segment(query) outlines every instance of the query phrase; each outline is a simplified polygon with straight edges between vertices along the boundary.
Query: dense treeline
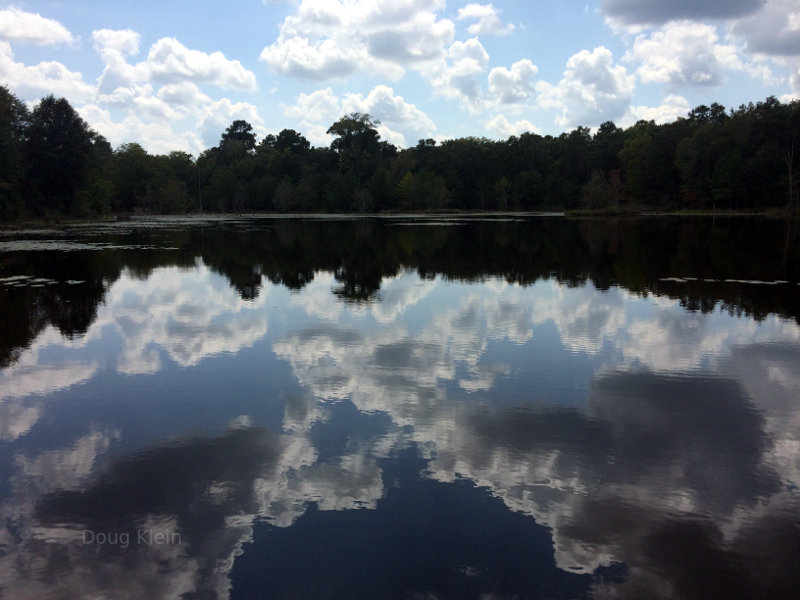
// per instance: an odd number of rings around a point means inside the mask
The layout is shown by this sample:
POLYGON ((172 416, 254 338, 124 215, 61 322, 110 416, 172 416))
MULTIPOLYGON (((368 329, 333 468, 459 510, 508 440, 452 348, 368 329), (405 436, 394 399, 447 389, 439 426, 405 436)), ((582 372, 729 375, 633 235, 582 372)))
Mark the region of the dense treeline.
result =
POLYGON ((526 133, 501 141, 470 137, 436 143, 433 139, 420 140, 416 146, 401 150, 381 139, 372 116, 356 113, 342 117, 327 130, 333 139, 330 147, 314 147, 298 132, 288 128, 258 141, 249 122, 236 120, 222 134, 219 144, 195 157, 179 150, 165 155, 151 155, 135 142, 113 149, 103 137, 90 129, 65 99, 47 96, 31 112, 7 87, 0 87, 0 216, 6 220, 68 215, 82 217, 106 214, 269 211, 274 212, 366 212, 436 210, 511 210, 652 208, 663 209, 745 209, 798 208, 794 173, 798 159, 794 153, 800 139, 800 102, 782 104, 773 97, 728 111, 718 104, 696 107, 685 117, 664 125, 642 120, 625 130, 607 121, 594 134, 584 126, 556 137, 526 133))

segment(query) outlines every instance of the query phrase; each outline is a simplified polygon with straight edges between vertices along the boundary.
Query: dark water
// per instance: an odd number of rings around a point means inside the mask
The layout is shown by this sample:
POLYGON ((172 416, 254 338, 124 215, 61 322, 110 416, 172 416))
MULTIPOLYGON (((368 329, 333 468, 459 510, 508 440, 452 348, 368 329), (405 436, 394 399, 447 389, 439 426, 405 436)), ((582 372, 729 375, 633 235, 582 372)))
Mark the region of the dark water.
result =
POLYGON ((776 220, 692 218, 585 222, 543 217, 526 219, 271 219, 193 222, 170 220, 2 234, 0 247, 0 598, 21 598, 800 598, 800 244, 795 226, 776 220))

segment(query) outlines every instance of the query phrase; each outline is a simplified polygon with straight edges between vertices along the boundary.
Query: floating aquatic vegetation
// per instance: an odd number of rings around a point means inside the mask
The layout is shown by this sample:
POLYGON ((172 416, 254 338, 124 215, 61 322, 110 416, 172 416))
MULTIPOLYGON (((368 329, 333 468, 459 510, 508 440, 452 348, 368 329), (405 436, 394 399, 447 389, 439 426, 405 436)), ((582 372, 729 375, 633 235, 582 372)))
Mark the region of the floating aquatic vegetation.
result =
POLYGON ((786 280, 774 280, 770 281, 760 280, 730 279, 697 278, 693 277, 661 277, 658 281, 667 282, 685 283, 691 281, 701 281, 707 283, 732 283, 752 285, 768 285, 772 286, 789 284, 790 282, 786 280))
POLYGON ((64 252, 84 250, 176 250, 179 248, 149 245, 135 244, 124 244, 77 242, 61 240, 39 240, 25 239, 23 240, 12 240, 4 242, 0 242, 0 252, 6 251, 7 252, 15 251, 19 252, 38 251, 59 251, 64 252))

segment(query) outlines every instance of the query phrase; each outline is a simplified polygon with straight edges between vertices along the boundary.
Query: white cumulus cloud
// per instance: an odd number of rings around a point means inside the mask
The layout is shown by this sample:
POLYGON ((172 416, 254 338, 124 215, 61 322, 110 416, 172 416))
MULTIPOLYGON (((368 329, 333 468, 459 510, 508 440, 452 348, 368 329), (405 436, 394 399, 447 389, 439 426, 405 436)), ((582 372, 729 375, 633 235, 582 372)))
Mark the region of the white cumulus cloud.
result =
POLYGON ((121 30, 101 29, 92 32, 92 40, 96 51, 102 56, 104 52, 111 51, 115 51, 125 56, 129 56, 138 54, 141 37, 138 33, 130 29, 121 30))
POLYGON ((149 153, 164 154, 180 149, 193 153, 197 153, 203 150, 204 146, 199 136, 192 131, 186 132, 176 132, 170 125, 159 121, 146 120, 136 114, 126 114, 122 119, 113 117, 110 111, 95 104, 87 104, 77 108, 78 113, 96 130, 106 137, 111 144, 115 147, 125 143, 135 142, 141 144, 149 153))
POLYGON ((327 146, 330 142, 330 137, 326 132, 327 128, 341 116, 353 112, 369 114, 381 122, 377 128, 382 138, 393 144, 403 147, 419 138, 432 135, 436 127, 434 123, 426 113, 394 92, 393 88, 385 85, 377 85, 365 95, 357 93, 346 94, 341 98, 336 95, 330 87, 299 95, 296 104, 283 107, 284 115, 296 119, 310 141, 317 146, 327 146))
POLYGON ((284 115, 303 120, 314 119, 312 120, 332 121, 339 116, 341 111, 339 99, 336 96, 331 88, 327 87, 310 93, 300 93, 295 105, 284 107, 284 115))
POLYGON ((342 104, 345 113, 355 112, 368 113, 382 122, 379 128, 381 135, 393 143, 402 146, 408 145, 404 135, 397 130, 401 130, 415 135, 413 142, 420 137, 430 136, 435 129, 435 124, 425 113, 414 105, 405 101, 403 97, 395 94, 393 88, 383 85, 378 85, 365 96, 358 94, 351 94, 346 97, 342 104))
POLYGON ((295 36, 290 38, 280 40, 262 51, 260 59, 277 72, 287 76, 319 79, 342 78, 354 72, 359 61, 364 57, 359 48, 331 40, 323 40, 313 43, 303 37, 295 36))
POLYGON ((256 106, 246 102, 235 102, 225 97, 207 104, 199 109, 200 116, 199 126, 204 144, 208 147, 218 145, 222 133, 234 120, 243 119, 252 125, 255 132, 260 135, 265 133, 264 123, 256 106))
POLYGON ((482 77, 488 67, 489 55, 477 38, 471 38, 466 41, 456 41, 448 50, 446 56, 425 71, 424 75, 436 94, 448 98, 459 99, 466 108, 473 112, 479 112, 483 98, 482 77))
POLYGON ((501 103, 506 104, 517 103, 529 99, 535 92, 535 83, 534 78, 538 71, 537 66, 527 59, 523 59, 512 64, 511 69, 503 67, 496 67, 490 70, 488 79, 490 96, 494 97, 501 103))
POLYGON ((637 72, 643 83, 663 83, 672 89, 688 86, 705 85, 719 85, 722 80, 722 72, 724 68, 742 68, 742 64, 737 56, 736 48, 732 45, 720 44, 716 28, 710 25, 687 21, 667 24, 664 28, 649 35, 638 35, 625 59, 640 63, 637 72))
POLYGON ((518 120, 512 123, 503 115, 497 115, 487 121, 485 125, 487 129, 497 134, 502 138, 506 138, 519 135, 527 132, 540 133, 539 128, 529 121, 524 119, 518 120))
POLYGON ((491 4, 486 5, 475 3, 471 3, 459 9, 457 19, 460 20, 477 20, 468 27, 468 32, 472 35, 506 35, 511 33, 515 29, 513 24, 504 24, 499 17, 497 9, 491 4))
POLYGON ((282 21, 278 38, 261 52, 260 58, 271 70, 287 76, 318 80, 346 77, 358 71, 364 70, 392 79, 400 78, 409 67, 440 58, 453 38, 455 27, 451 20, 437 18, 436 12, 444 8, 443 0, 428 2, 421 0, 301 0, 295 12, 282 21))
POLYGON ((66 97, 73 101, 83 102, 91 99, 94 94, 94 87, 84 81, 81 73, 70 70, 60 62, 54 61, 41 62, 34 65, 28 65, 16 62, 10 44, 5 41, 0 41, 0 81, 8 85, 14 92, 22 97, 29 96, 39 96, 49 94, 66 97))
POLYGON ((687 115, 690 110, 689 101, 681 95, 669 94, 660 105, 654 107, 643 105, 631 106, 627 115, 621 120, 620 126, 627 127, 640 120, 653 121, 657 124, 661 124, 674 121, 679 117, 683 117, 687 115))
POLYGON ((243 90, 256 90, 256 79, 254 74, 242 66, 240 61, 227 59, 221 52, 206 53, 189 49, 174 38, 162 38, 152 46, 147 57, 148 72, 153 79, 167 83, 187 81, 210 83, 223 88, 243 90))
POLYGON ((112 92, 116 88, 149 82, 165 84, 175 84, 183 82, 212 85, 225 89, 252 91, 257 87, 255 74, 243 67, 240 61, 227 59, 221 52, 207 53, 190 49, 174 38, 161 38, 152 45, 145 60, 137 63, 129 63, 127 57, 138 55, 140 38, 137 32, 130 30, 103 30, 94 30, 92 37, 95 50, 104 62, 104 69, 99 81, 99 90, 105 93, 112 92))
POLYGON ((542 107, 560 109, 561 113, 556 122, 563 127, 573 127, 578 125, 595 126, 607 120, 617 120, 625 114, 632 98, 635 86, 634 78, 623 66, 614 64, 612 52, 601 45, 592 51, 583 50, 571 57, 567 62, 567 67, 561 80, 556 86, 543 81, 537 84, 538 100, 542 107))
POLYGON ((200 90, 198 86, 191 82, 186 81, 180 83, 164 85, 158 90, 157 94, 159 98, 170 104, 179 105, 205 104, 211 102, 210 98, 200 90))
POLYGON ((252 124, 258 133, 264 133, 263 122, 254 104, 227 98, 212 98, 201 86, 249 92, 257 88, 256 76, 237 60, 228 59, 222 52, 208 53, 188 48, 175 38, 161 38, 152 45, 143 60, 130 61, 140 53, 141 35, 130 29, 118 30, 100 29, 92 32, 93 47, 103 62, 103 70, 97 82, 95 98, 78 109, 82 116, 114 145, 135 141, 151 152, 164 153, 178 149, 196 153, 218 142, 220 134, 234 119, 243 118, 252 124))
POLYGON ((74 42, 74 37, 62 24, 55 20, 43 17, 39 14, 27 12, 15 7, 10 7, 0 11, 0 40, 10 42, 43 45, 48 45, 74 42))

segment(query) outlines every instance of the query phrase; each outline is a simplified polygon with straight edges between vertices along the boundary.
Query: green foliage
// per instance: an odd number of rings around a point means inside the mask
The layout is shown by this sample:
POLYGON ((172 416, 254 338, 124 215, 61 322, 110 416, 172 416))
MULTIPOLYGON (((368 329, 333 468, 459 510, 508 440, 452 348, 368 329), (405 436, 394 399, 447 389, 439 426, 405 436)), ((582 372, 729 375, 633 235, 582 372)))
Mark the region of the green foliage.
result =
POLYGON ((614 208, 618 206, 623 195, 623 187, 619 170, 613 170, 608 177, 599 169, 594 171, 588 182, 583 187, 581 191, 581 207, 589 209, 605 209, 614 208))
POLYGON ((415 173, 408 171, 398 183, 395 189, 399 209, 412 211, 417 210, 438 210, 446 207, 449 200, 449 194, 443 178, 426 169, 415 173))
POLYGON ((65 215, 73 212, 78 192, 86 184, 91 153, 96 135, 64 98, 57 99, 51 95, 46 97, 33 109, 27 131, 26 157, 28 165, 27 189, 34 202, 33 211, 43 215, 52 210, 65 215))
POLYGON ((29 122, 30 116, 24 104, 4 86, 0 86, 0 218, 11 220, 23 216, 23 209, 20 191, 20 183, 24 176, 25 165, 23 159, 25 135, 29 122))
MULTIPOLYGON (((381 145, 379 133, 376 128, 380 123, 369 115, 355 112, 340 118, 326 132, 334 137, 330 147, 339 157, 339 170, 352 174, 358 182, 354 192, 367 181, 375 169, 379 167, 385 154, 390 153, 385 145, 381 145)), ((359 205, 365 204, 361 198, 359 205)))
POLYGON ((304 154, 310 147, 310 143, 306 138, 296 131, 292 129, 283 129, 276 138, 274 144, 275 149, 280 152, 287 151, 294 154, 304 154))
POLYGON ((149 167, 148 154, 138 143, 122 144, 114 153, 112 163, 114 186, 114 196, 113 207, 115 211, 132 212, 139 204, 145 193, 147 182, 151 173, 149 167))
POLYGON ((256 144, 256 138, 251 124, 243 120, 236 120, 226 129, 221 138, 220 147, 233 146, 238 146, 244 149, 245 153, 250 153, 254 151, 256 144))
POLYGON ((193 193, 197 187, 197 169, 189 155, 183 152, 173 152, 168 155, 149 155, 139 144, 131 143, 120 146, 113 156, 112 165, 112 177, 115 191, 113 203, 115 210, 128 213, 162 214, 181 213, 187 212, 195 207, 196 201, 193 193))
POLYGON ((340 154, 356 152, 367 154, 376 154, 379 146, 379 135, 376 128, 380 123, 369 115, 356 112, 342 117, 327 130, 328 135, 335 136, 330 148, 340 154))
POLYGON ((717 103, 695 107, 685 117, 663 125, 641 120, 625 130, 608 121, 593 132, 583 126, 555 137, 526 133, 500 141, 471 137, 448 140, 421 139, 414 147, 399 150, 380 136, 378 120, 368 114, 353 113, 340 117, 326 132, 333 138, 329 147, 313 147, 301 133, 289 128, 257 140, 251 124, 237 119, 222 133, 219 145, 203 152, 195 159, 184 151, 152 156, 136 143, 121 144, 113 153, 106 139, 92 131, 65 100, 46 96, 31 113, 6 87, 0 87, 0 219, 58 215, 92 216, 109 212, 154 213, 275 211, 284 212, 324 211, 341 212, 419 211, 449 209, 474 210, 550 210, 555 209, 628 210, 647 207, 658 209, 732 209, 796 208, 800 205, 795 176, 800 135, 800 102, 782 104, 774 98, 728 111, 717 103))
POLYGON ((657 167, 658 158, 653 137, 653 132, 656 127, 654 122, 645 122, 641 121, 628 131, 622 148, 618 154, 626 179, 627 189, 631 197, 641 202, 646 202, 652 199, 651 181, 653 172, 657 167))

